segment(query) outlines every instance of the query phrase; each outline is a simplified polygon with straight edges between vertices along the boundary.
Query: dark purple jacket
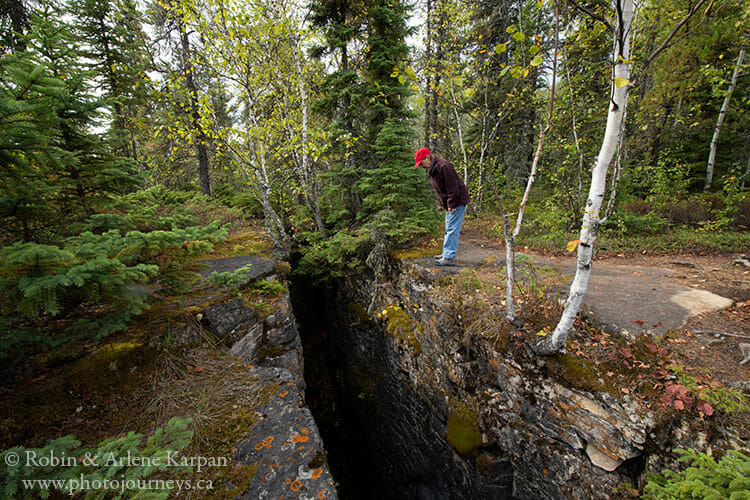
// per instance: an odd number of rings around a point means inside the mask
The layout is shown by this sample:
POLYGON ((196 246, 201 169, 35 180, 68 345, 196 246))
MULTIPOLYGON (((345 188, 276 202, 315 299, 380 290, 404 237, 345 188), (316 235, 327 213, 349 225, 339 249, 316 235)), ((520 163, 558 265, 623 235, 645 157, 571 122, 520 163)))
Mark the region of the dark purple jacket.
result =
POLYGON ((443 209, 452 209, 469 204, 470 199, 468 189, 456 172, 452 164, 446 160, 438 157, 434 161, 428 172, 433 187, 436 192, 440 204, 443 209))

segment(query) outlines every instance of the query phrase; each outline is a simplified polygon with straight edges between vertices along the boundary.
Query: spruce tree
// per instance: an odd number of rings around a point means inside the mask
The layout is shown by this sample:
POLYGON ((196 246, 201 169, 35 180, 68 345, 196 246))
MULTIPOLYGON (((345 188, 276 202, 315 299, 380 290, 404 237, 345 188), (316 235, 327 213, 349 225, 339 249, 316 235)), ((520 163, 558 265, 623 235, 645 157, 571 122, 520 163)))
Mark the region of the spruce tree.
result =
POLYGON ((347 226, 354 220, 361 207, 361 196, 355 187, 362 174, 362 164, 367 148, 361 139, 364 134, 365 125, 361 112, 364 102, 362 82, 358 75, 360 55, 351 53, 351 42, 361 38, 364 28, 362 12, 365 7, 360 0, 345 0, 333 2, 324 0, 313 0, 310 5, 313 26, 321 30, 326 44, 312 48, 312 55, 317 58, 329 55, 336 69, 324 78, 319 99, 313 103, 313 110, 331 122, 329 137, 332 158, 330 167, 325 177, 324 202, 321 207, 327 211, 326 218, 329 224, 347 226))
POLYGON ((141 19, 133 0, 72 0, 69 6, 70 14, 76 18, 76 31, 80 38, 85 41, 82 52, 90 62, 89 68, 97 73, 108 106, 112 111, 112 128, 116 137, 118 151, 121 155, 136 159, 138 154, 133 134, 133 119, 138 107, 142 105, 148 93, 148 82, 145 76, 148 66, 147 50, 141 28, 141 19))
POLYGON ((113 195, 131 188, 137 181, 130 163, 113 154, 111 143, 91 130, 98 124, 103 101, 92 94, 96 75, 82 66, 78 41, 65 21, 62 10, 52 2, 42 1, 38 10, 31 14, 31 28, 26 38, 27 50, 13 54, 0 60, 0 106, 4 109, 0 119, 4 132, 0 140, 0 154, 4 163, 2 171, 3 181, 0 191, 0 212, 7 239, 14 240, 50 242, 75 231, 76 225, 90 215, 106 206, 113 195))
POLYGON ((358 185, 363 197, 363 212, 360 217, 367 217, 375 227, 397 241, 403 240, 408 236, 424 231, 425 223, 431 216, 434 203, 422 171, 413 169, 413 126, 414 113, 408 108, 406 100, 411 93, 404 75, 408 62, 409 50, 405 40, 410 31, 406 24, 407 18, 406 5, 402 2, 391 2, 384 0, 375 0, 367 10, 368 31, 367 36, 368 48, 365 65, 367 103, 367 136, 374 153, 367 163, 363 178, 358 185))

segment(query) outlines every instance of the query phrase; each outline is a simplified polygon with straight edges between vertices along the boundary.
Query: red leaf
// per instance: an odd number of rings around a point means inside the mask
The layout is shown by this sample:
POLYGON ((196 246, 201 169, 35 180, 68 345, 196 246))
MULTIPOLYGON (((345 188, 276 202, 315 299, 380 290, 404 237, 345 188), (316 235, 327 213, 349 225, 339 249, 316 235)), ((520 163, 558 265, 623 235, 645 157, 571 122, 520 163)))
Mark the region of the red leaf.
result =
POLYGON ((651 325, 655 328, 657 328, 663 326, 662 321, 661 323, 660 321, 656 324, 651 325))
POLYGON ((673 404, 675 408, 679 410, 683 410, 684 408, 684 406, 683 401, 678 399, 678 400, 673 401, 673 404))
POLYGON ((631 320, 631 322, 638 325, 638 326, 642 326, 646 323, 645 322, 644 320, 631 320))
POLYGON ((697 406, 698 410, 700 411, 707 416, 709 416, 713 415, 714 411, 714 410, 711 405, 710 406, 707 402, 697 406))

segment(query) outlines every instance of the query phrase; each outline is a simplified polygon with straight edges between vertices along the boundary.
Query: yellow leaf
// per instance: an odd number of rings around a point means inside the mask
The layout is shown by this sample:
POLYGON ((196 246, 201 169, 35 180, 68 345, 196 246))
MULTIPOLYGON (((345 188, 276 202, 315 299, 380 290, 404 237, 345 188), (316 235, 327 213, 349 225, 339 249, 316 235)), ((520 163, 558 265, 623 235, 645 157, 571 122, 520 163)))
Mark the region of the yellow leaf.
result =
POLYGON ((545 327, 538 332, 537 333, 538 336, 542 336, 543 337, 549 334, 549 327, 545 327))
POLYGON ((572 240, 571 242, 570 240, 566 246, 566 250, 570 252, 573 252, 577 247, 580 242, 580 240, 572 240))
POLYGON ((629 84, 631 82, 630 81, 621 77, 616 77, 614 81, 615 85, 620 88, 625 86, 629 84))

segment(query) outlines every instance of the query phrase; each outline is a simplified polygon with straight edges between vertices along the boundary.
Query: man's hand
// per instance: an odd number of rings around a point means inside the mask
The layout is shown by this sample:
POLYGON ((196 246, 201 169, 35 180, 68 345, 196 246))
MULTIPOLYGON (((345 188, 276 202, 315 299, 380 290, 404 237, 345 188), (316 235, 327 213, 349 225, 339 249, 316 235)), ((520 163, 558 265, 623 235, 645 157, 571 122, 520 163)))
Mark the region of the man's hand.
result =
POLYGON ((447 211, 453 213, 457 210, 454 208, 448 208, 447 211))

